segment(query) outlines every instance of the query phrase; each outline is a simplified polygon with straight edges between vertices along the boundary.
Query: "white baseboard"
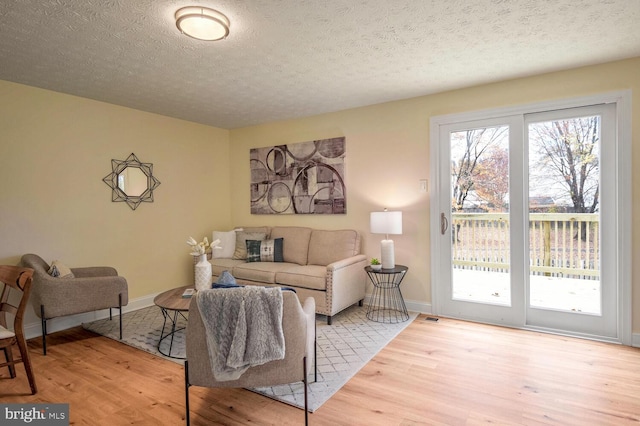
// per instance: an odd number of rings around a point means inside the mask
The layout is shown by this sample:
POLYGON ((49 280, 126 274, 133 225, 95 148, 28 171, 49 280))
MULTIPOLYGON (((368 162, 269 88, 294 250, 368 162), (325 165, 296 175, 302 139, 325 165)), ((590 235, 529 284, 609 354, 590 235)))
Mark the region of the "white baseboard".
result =
MULTIPOLYGON (((50 319, 47 322, 47 334, 48 334, 78 326, 84 323, 106 318, 109 318, 109 309, 74 315, 50 319)), ((129 301, 128 305, 123 307, 123 313, 138 310, 153 305, 153 300, 158 293, 137 298, 129 301)), ((42 332, 41 321, 37 317, 38 321, 29 323, 24 326, 26 339, 29 339, 41 336, 42 332)), ((111 310, 114 316, 118 314, 118 308, 111 310)))
POLYGON ((632 333, 632 339, 631 346, 636 347, 640 347, 640 333, 632 333))

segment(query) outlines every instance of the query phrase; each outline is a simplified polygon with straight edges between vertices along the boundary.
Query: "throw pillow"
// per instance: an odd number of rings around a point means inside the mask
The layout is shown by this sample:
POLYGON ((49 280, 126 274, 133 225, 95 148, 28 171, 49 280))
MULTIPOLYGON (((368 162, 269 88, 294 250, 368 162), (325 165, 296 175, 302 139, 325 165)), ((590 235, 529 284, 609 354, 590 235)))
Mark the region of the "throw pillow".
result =
POLYGON ((236 284, 218 284, 214 283, 213 285, 212 283, 212 289, 222 289, 233 288, 237 288, 244 287, 236 284))
POLYGON ((54 260, 51 265, 48 271, 49 275, 53 277, 60 278, 74 278, 74 274, 72 273, 71 269, 58 260, 54 260))
POLYGON ((283 262, 283 237, 271 240, 246 240, 247 252, 247 262, 283 262))
POLYGON ((223 270, 215 284, 220 285, 237 285, 235 278, 229 271, 225 270, 223 270))
POLYGON ((258 232, 236 232, 236 241, 234 254, 233 259, 241 260, 245 260, 247 256, 246 245, 246 240, 264 240, 266 237, 266 233, 258 232))
POLYGON ((212 258, 232 258, 234 254, 236 246, 236 231, 232 230, 227 232, 213 231, 212 236, 212 241, 221 240, 217 247, 220 248, 212 248, 212 258))

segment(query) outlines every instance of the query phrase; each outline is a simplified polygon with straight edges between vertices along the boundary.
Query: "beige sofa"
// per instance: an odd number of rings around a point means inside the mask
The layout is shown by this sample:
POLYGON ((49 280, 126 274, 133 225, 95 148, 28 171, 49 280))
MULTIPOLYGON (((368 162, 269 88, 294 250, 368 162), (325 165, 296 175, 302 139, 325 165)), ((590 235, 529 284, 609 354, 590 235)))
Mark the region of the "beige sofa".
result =
MULTIPOLYGON (((365 297, 366 275, 363 268, 367 265, 366 256, 360 253, 360 235, 354 230, 321 230, 304 227, 245 227, 240 231, 235 231, 236 238, 234 256, 230 257, 214 257, 210 259, 214 283, 223 271, 229 271, 240 285, 260 285, 289 287, 294 288, 301 303, 308 297, 314 297, 317 314, 327 315, 327 324, 331 324, 332 316, 356 303, 362 304, 365 297), (264 240, 283 239, 282 262, 262 261, 247 262, 246 257, 242 258, 242 251, 247 234, 252 239, 258 239, 264 235, 264 240)), ((231 252, 227 247, 222 247, 223 251, 231 252)))

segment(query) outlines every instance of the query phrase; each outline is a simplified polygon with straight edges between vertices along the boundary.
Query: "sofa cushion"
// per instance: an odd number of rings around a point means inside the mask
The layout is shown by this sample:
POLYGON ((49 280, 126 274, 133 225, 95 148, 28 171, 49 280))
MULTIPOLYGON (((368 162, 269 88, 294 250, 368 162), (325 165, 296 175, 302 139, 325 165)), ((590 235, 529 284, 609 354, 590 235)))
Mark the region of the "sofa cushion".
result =
POLYGON ((295 263, 302 265, 306 265, 308 256, 309 246, 309 240, 313 229, 304 227, 274 227, 271 231, 271 239, 284 238, 284 247, 283 254, 284 262, 295 263))
POLYGON ((279 272, 287 270, 298 265, 289 263, 269 262, 253 262, 251 263, 242 263, 237 265, 233 268, 232 275, 237 279, 253 281, 268 284, 276 284, 275 276, 279 272))
POLYGON ((354 230, 313 230, 310 237, 308 260, 308 265, 321 265, 325 266, 336 261, 348 258, 359 254, 360 244, 359 234, 354 230))
POLYGON ((237 231, 236 234, 236 241, 234 254, 232 259, 241 260, 245 260, 247 256, 246 245, 246 240, 264 240, 267 234, 263 232, 257 232, 237 231))
POLYGON ((247 254, 247 262, 283 262, 283 238, 276 238, 278 239, 266 240, 246 240, 247 254))
POLYGON ((239 227, 233 228, 237 231, 252 232, 265 233, 266 235, 266 239, 270 239, 270 231, 271 231, 270 227, 264 226, 257 227, 253 226, 255 227, 239 227))
POLYGON ((276 274, 275 282, 279 285, 283 285, 318 290, 326 290, 326 267, 315 265, 306 265, 302 266, 298 265, 276 274))
POLYGON ((224 270, 232 272, 234 266, 245 263, 245 260, 240 260, 224 258, 218 259, 212 259, 209 261, 212 266, 212 275, 220 276, 224 270))

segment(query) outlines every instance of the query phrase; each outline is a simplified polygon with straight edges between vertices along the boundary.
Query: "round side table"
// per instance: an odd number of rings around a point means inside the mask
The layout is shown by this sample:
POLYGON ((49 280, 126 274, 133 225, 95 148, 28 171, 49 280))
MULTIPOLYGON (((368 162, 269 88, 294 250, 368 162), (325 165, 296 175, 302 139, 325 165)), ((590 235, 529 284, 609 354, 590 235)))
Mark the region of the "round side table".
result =
POLYGON ((172 355, 173 344, 176 334, 185 330, 187 326, 179 327, 180 318, 186 322, 188 319, 188 314, 191 298, 183 298, 182 294, 187 289, 193 288, 193 286, 185 286, 166 291, 158 295, 154 299, 154 304, 160 308, 164 318, 163 325, 160 338, 158 342, 157 349, 161 354, 171 358, 182 359, 186 358, 183 356, 172 355), (166 347, 167 345, 166 339, 169 339, 168 344, 168 351, 166 347))
POLYGON ((374 286, 374 290, 366 314, 367 318, 373 321, 387 323, 395 323, 407 321, 410 318, 400 289, 400 285, 409 267, 397 264, 395 268, 389 269, 374 270, 369 266, 364 268, 374 286))

